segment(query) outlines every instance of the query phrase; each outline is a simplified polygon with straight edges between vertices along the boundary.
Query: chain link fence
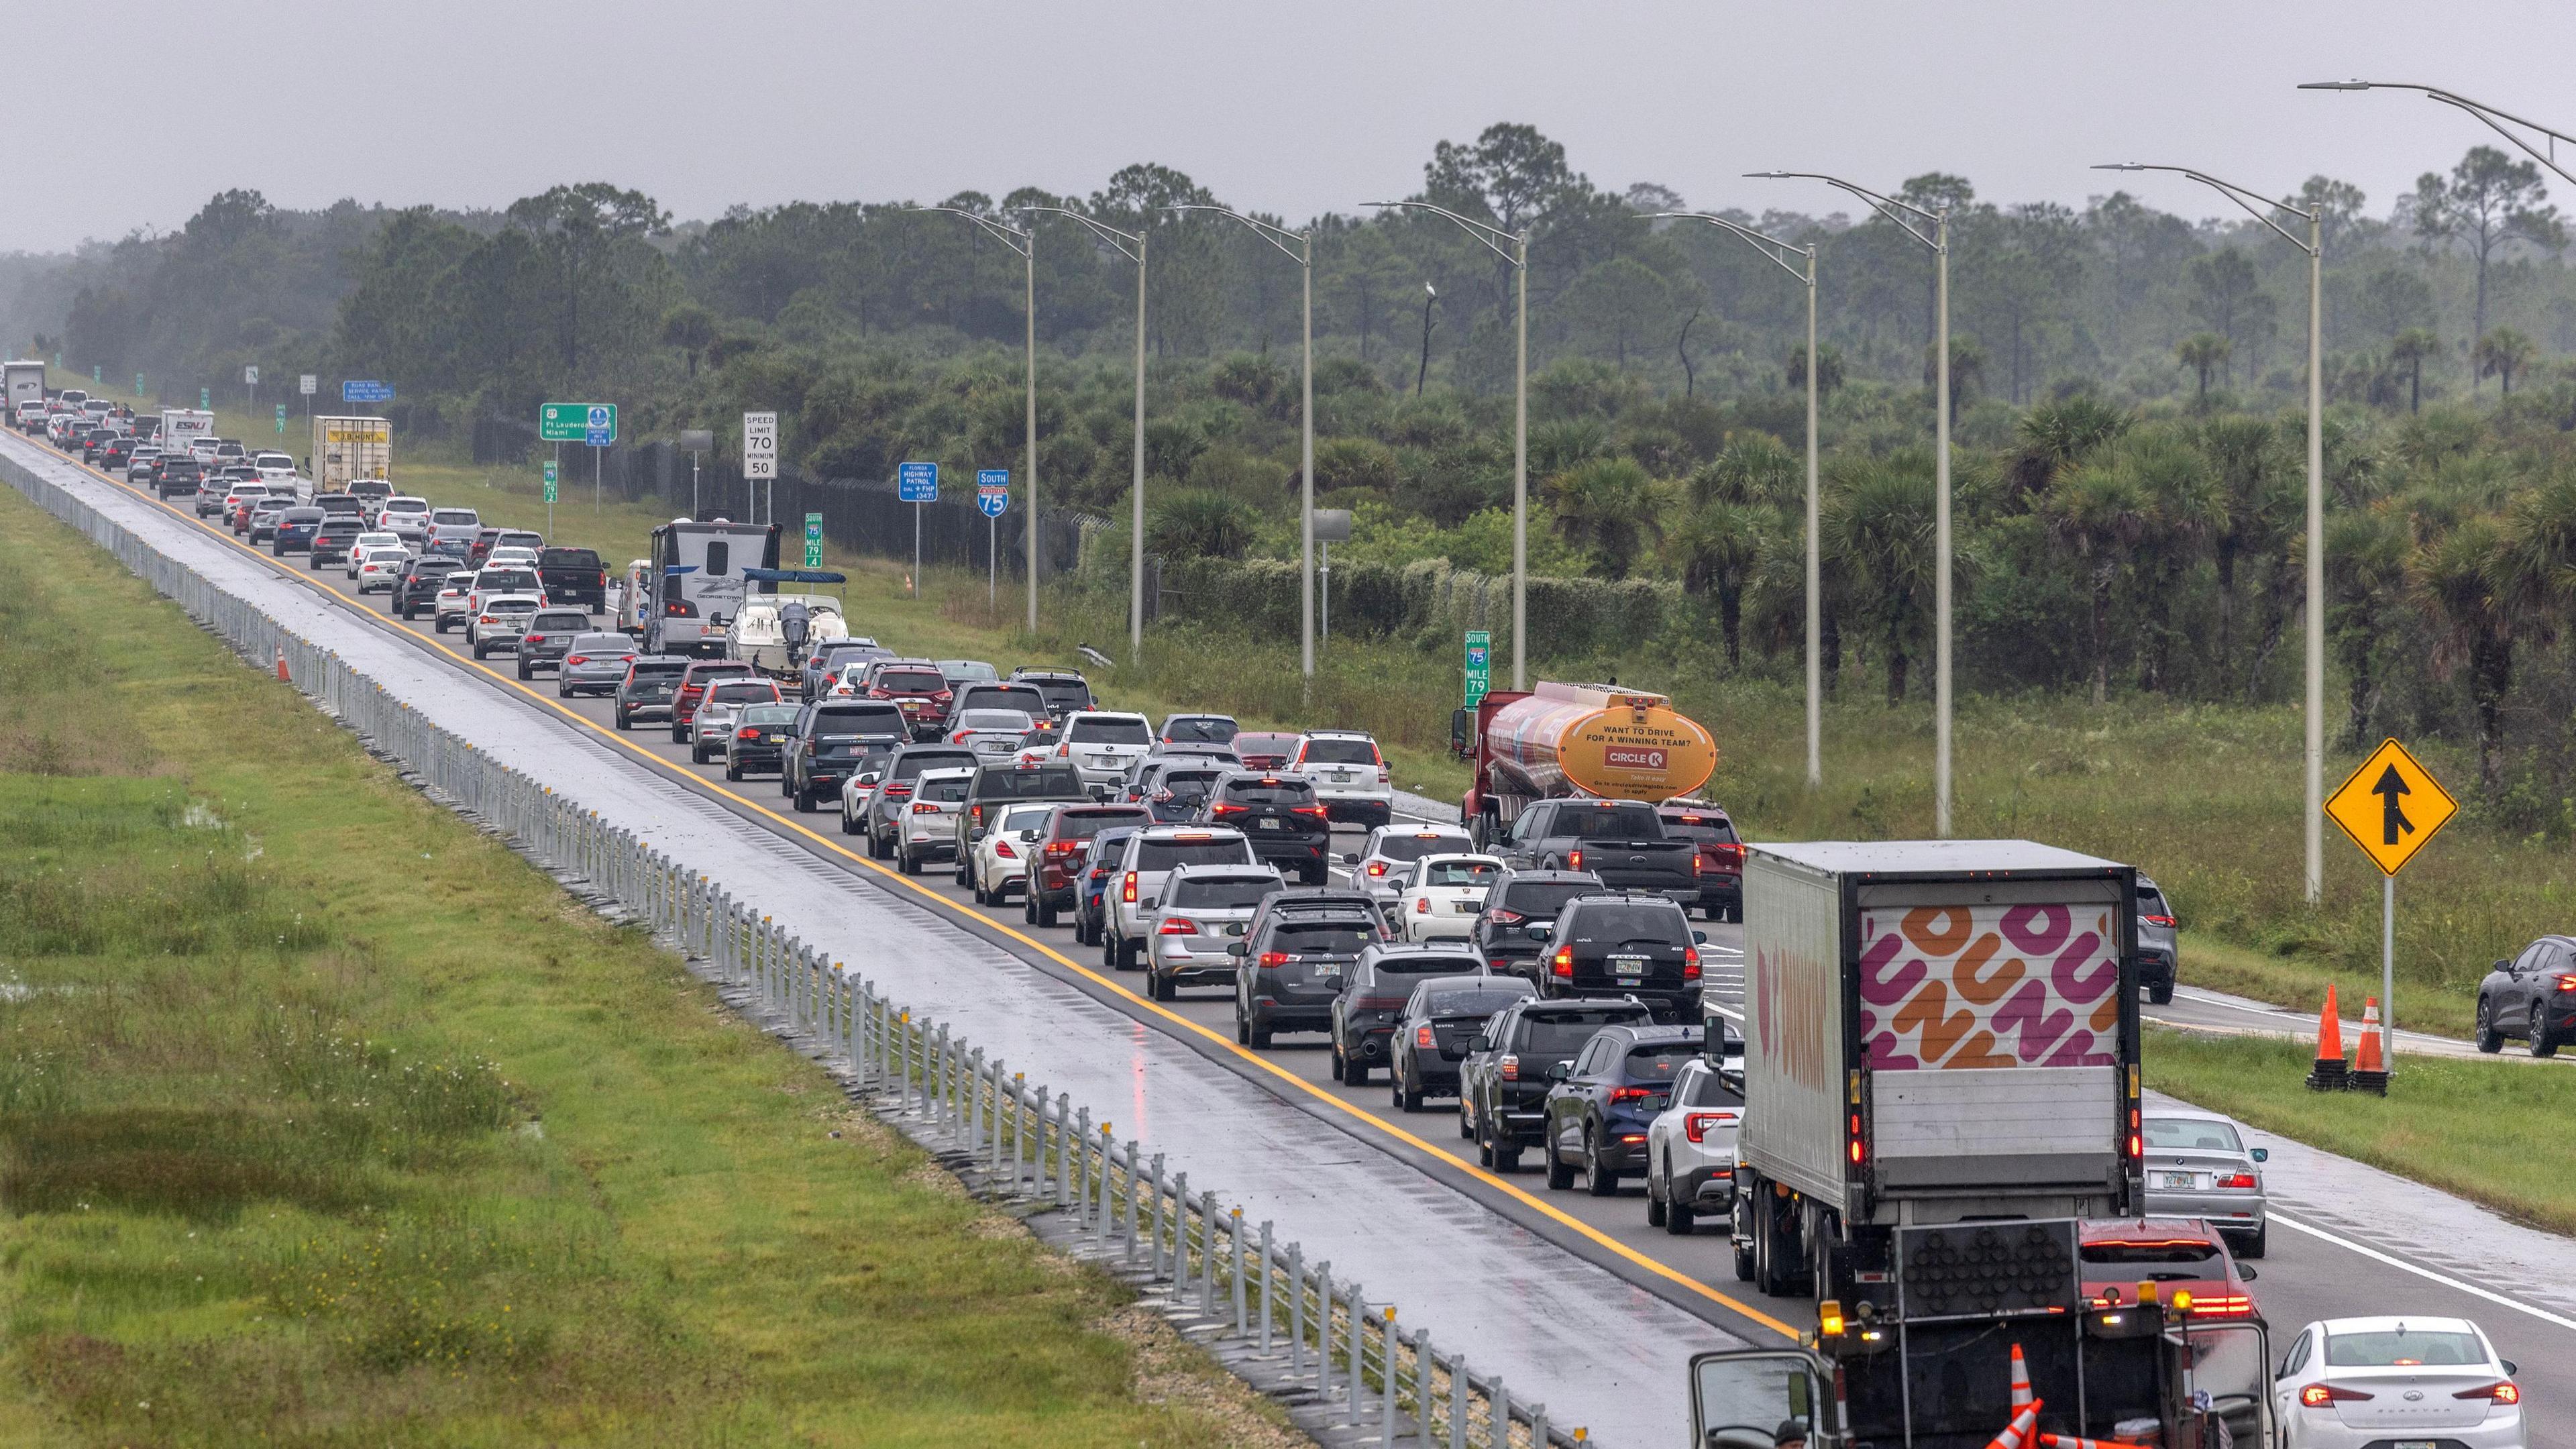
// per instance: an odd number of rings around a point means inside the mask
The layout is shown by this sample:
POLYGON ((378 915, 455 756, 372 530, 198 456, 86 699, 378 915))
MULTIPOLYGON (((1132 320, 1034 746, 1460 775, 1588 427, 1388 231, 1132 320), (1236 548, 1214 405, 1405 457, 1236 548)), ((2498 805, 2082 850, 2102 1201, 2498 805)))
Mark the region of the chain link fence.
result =
POLYGON ((86 535, 258 667, 280 666, 297 687, 440 802, 465 813, 611 912, 636 921, 722 986, 734 1006, 801 1045, 839 1075, 860 1102, 934 1152, 979 1195, 1031 1212, 1055 1245, 1135 1282, 1166 1315, 1250 1382, 1292 1403, 1291 1415, 1326 1439, 1512 1449, 1582 1445, 1585 1433, 1552 1429, 1545 1410, 1403 1324, 1392 1301, 1375 1299, 1223 1199, 1072 1101, 901 1003, 665 851, 429 720, 342 658, 212 583, 60 485, 8 459, 1 469, 20 490, 86 535))

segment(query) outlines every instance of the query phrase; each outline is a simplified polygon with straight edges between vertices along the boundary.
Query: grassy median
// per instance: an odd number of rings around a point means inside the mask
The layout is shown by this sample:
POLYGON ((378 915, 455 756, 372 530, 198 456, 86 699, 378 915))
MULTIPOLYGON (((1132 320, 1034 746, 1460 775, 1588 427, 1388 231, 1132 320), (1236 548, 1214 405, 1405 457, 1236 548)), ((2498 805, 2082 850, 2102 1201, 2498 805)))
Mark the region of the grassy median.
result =
POLYGON ((0 856, 0 1323, 0 1444, 1226 1444, 1285 1440, 1281 1419, 1130 1305, 1118 1287, 1049 1253, 847 1102, 821 1073, 741 1024, 647 938, 593 918, 517 857, 416 796, 293 693, 233 657, 101 554, 8 490, 0 490, 0 809, 12 847, 0 856))

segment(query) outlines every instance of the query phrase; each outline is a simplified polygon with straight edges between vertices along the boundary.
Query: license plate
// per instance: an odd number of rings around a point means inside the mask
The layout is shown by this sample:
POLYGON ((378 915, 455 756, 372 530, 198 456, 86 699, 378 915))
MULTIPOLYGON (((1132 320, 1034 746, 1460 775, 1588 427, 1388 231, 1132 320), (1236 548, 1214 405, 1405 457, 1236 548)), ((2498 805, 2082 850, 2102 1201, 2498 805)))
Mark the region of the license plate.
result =
POLYGON ((774 744, 783 744, 786 740, 785 735, 771 735, 768 742, 774 744))
POLYGON ((2181 1190, 2188 1190, 2194 1187, 2194 1174, 2187 1172, 2159 1172, 2154 1175, 2156 1180, 2155 1186, 2162 1189, 2181 1190))
POLYGON ((1266 819, 1258 822, 1260 829, 1268 831, 1276 831, 1283 828, 1283 823, 1276 820, 1266 819))
POLYGON ((1609 963, 1615 973, 1624 976, 1641 975, 1649 964, 1647 958, 1637 957, 1611 957, 1609 963))
POLYGON ((2437 1449, 2438 1440, 2399 1440, 2394 1442, 2394 1449, 2437 1449))
POLYGON ((1008 748, 1009 742, 1000 740, 977 741, 974 747, 979 753, 995 754, 1004 752, 1008 748))
POLYGON ((1312 978, 1319 982, 1337 981, 1342 975, 1341 967, 1334 965, 1321 965, 1312 968, 1312 978))

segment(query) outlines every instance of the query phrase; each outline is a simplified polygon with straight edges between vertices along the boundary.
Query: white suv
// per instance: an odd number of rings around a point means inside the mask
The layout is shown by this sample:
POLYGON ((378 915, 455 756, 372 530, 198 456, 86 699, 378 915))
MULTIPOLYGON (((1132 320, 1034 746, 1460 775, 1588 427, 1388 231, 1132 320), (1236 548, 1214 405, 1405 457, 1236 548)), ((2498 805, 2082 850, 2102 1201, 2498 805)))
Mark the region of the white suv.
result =
POLYGON ((1155 826, 1138 831, 1124 842, 1120 859, 1104 890, 1103 964, 1116 969, 1134 970, 1157 924, 1161 892, 1167 876, 1177 867, 1233 867, 1256 871, 1264 868, 1244 833, 1233 828, 1201 826, 1155 826))
POLYGON ((1647 1221, 1676 1235, 1690 1235, 1701 1213, 1724 1220, 1731 1212, 1738 1137, 1744 1113, 1743 1099, 1703 1057, 1686 1062, 1676 1075, 1669 1100, 1671 1105, 1650 1124, 1647 1145, 1647 1221))
POLYGON ((1286 768, 1309 779, 1330 820, 1347 821, 1370 827, 1386 825, 1391 818, 1393 798, 1391 775, 1372 736, 1364 732, 1328 730, 1302 734, 1286 768))
POLYGON ((958 833, 956 822, 976 770, 965 767, 924 768, 915 780, 912 794, 897 814, 894 850, 902 874, 921 875, 925 859, 953 857, 958 833))
POLYGON ((1107 798, 1122 787, 1134 764, 1151 750, 1154 736, 1149 720, 1141 714, 1082 711, 1065 717, 1054 756, 1077 767, 1084 784, 1097 796, 1107 798))

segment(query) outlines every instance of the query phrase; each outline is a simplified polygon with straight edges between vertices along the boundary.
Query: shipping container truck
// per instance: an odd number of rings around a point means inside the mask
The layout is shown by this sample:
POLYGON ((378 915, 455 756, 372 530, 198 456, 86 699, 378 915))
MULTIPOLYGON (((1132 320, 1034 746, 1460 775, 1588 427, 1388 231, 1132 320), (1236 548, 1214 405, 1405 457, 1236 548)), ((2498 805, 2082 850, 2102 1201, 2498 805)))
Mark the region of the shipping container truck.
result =
POLYGON ((1472 762, 1473 776, 1461 801, 1462 817, 1481 850, 1511 825, 1525 806, 1538 800, 1577 797, 1658 801, 1695 793, 1714 772, 1718 752, 1708 731, 1673 708, 1666 695, 1608 685, 1579 685, 1542 681, 1532 691, 1492 691, 1472 710, 1460 710, 1453 726, 1453 751, 1472 762))
POLYGON ((390 480, 390 421, 379 417, 340 417, 318 416, 313 419, 312 451, 308 459, 314 493, 345 492, 348 484, 363 479, 390 480))

